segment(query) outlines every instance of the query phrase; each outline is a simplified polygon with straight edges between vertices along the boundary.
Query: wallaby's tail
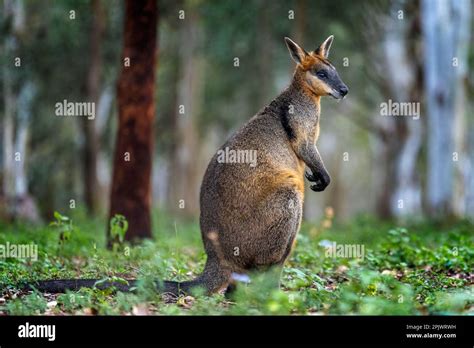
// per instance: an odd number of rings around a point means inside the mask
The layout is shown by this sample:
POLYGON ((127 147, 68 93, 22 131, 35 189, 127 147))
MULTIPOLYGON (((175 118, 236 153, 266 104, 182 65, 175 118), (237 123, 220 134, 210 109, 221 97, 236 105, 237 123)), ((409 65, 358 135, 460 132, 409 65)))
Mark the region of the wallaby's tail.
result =
MULTIPOLYGON (((176 295, 189 293, 194 288, 203 288, 208 293, 213 293, 225 287, 229 284, 231 272, 223 270, 216 262, 208 260, 203 273, 193 280, 184 282, 164 281, 157 281, 156 286, 157 290, 162 293, 170 293, 176 295)), ((100 281, 96 279, 61 279, 57 280, 49 280, 37 281, 24 287, 29 290, 36 289, 41 292, 62 293, 68 290, 73 291, 77 291, 81 288, 95 288, 104 289, 114 287, 117 291, 126 292, 133 290, 137 284, 137 280, 128 280, 127 283, 115 281, 100 281)))
POLYGON ((35 282, 26 286, 25 289, 30 290, 36 289, 41 292, 59 293, 63 293, 67 290, 73 291, 77 291, 81 288, 93 288, 104 289, 114 287, 119 291, 126 292, 130 291, 136 284, 136 280, 128 280, 128 283, 119 282, 115 281, 107 281, 103 282, 97 279, 59 279, 57 280, 43 280, 35 282))

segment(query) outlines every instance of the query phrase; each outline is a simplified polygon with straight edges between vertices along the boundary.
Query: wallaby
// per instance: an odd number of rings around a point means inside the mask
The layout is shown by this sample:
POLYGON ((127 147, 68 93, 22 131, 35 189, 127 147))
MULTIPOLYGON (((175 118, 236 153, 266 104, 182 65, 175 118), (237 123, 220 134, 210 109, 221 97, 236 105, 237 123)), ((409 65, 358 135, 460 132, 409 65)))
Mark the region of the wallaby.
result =
MULTIPOLYGON (((315 192, 323 191, 330 184, 330 178, 316 146, 319 134, 320 98, 327 95, 341 100, 348 92, 347 86, 343 83, 334 67, 327 59, 333 40, 331 35, 314 51, 307 52, 289 38, 285 38, 291 57, 297 64, 291 84, 276 98, 253 117, 225 142, 209 163, 203 179, 200 195, 200 226, 207 259, 203 273, 194 280, 179 283, 167 281, 157 284, 160 291, 176 294, 189 292, 193 287, 203 287, 207 293, 214 293, 225 289, 233 283, 233 275, 245 273, 254 270, 264 270, 272 267, 281 268, 290 253, 302 219, 304 193, 304 176, 313 184, 309 187, 315 192), (227 164, 220 156, 223 151, 235 151, 241 154, 251 151, 256 153, 256 165, 229 160, 227 164), (305 172, 305 165, 311 172, 305 172)), ((55 292, 94 286, 96 280, 52 280, 39 282, 35 285, 37 289, 55 292)), ((133 280, 129 285, 106 283, 99 287, 116 286, 118 290, 129 290, 134 284, 133 280)))

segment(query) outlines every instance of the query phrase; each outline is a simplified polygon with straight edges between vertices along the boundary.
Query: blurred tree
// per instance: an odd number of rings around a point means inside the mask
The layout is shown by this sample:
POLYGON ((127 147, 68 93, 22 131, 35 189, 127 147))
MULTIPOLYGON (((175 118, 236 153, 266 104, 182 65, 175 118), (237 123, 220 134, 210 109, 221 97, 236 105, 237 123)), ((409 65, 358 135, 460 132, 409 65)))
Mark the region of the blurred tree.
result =
MULTIPOLYGON (((27 27, 25 39, 22 43, 19 54, 22 60, 22 68, 17 70, 25 81, 33 81, 36 87, 37 96, 34 100, 31 113, 27 165, 28 186, 34 196, 38 200, 42 215, 49 219, 55 210, 67 213, 70 209, 81 208, 84 194, 82 168, 82 152, 84 141, 81 130, 82 117, 58 117, 55 113, 55 104, 66 99, 71 101, 84 100, 86 96, 86 84, 89 59, 77 59, 88 55, 90 24, 92 16, 83 15, 90 11, 90 2, 49 2, 50 6, 32 1, 25 1, 25 10, 27 27)), ((118 48, 118 37, 116 42, 110 45, 118 48)), ((113 70, 114 64, 109 64, 109 69, 113 70)), ((120 19, 120 13, 116 16, 120 19)))
POLYGON ((27 152, 27 146, 29 135, 29 127, 32 114, 32 104, 36 94, 36 87, 30 75, 23 72, 23 68, 21 50, 28 40, 28 33, 26 29, 26 19, 24 2, 21 0, 4 2, 5 16, 4 20, 9 32, 5 37, 5 46, 6 60, 3 71, 4 101, 5 110, 4 114, 3 171, 3 191, 7 209, 6 216, 15 219, 37 222, 39 217, 35 201, 29 193, 26 166, 27 152))
MULTIPOLYGON (((154 92, 155 88, 155 74, 158 10, 156 0, 139 1, 127 0, 124 29, 123 60, 122 70, 117 87, 119 114, 119 122, 116 142, 109 219, 118 214, 124 215, 129 222, 129 229, 126 235, 126 240, 133 240, 151 237, 151 180, 153 137, 153 121, 155 114, 154 92)), ((109 245, 112 243, 108 231, 109 245)))
MULTIPOLYGON (((307 0, 276 1, 250 0, 193 1, 160 0, 160 48, 163 52, 157 73, 160 87, 154 92, 160 106, 154 123, 159 124, 154 163, 160 174, 153 176, 155 190, 159 187, 160 202, 187 215, 197 214, 197 193, 205 166, 217 147, 237 128, 287 85, 294 68, 281 38, 288 35, 310 50, 331 33, 335 35, 335 45, 330 58, 350 88, 349 97, 339 104, 328 98, 323 99, 322 132, 319 145, 333 180, 327 191, 317 195, 308 192, 305 207, 305 219, 316 219, 326 204, 333 206, 337 216, 349 217, 360 212, 377 213, 381 218, 420 213, 420 195, 427 201, 428 191, 435 190, 426 180, 427 171, 433 172, 432 161, 425 158, 432 149, 433 133, 426 126, 423 75, 427 65, 422 62, 425 36, 421 34, 419 1, 395 0, 365 0, 360 3, 341 0, 323 0, 315 2, 307 0), (380 117, 380 103, 389 101, 421 102, 421 120, 404 117, 380 117), (185 10, 185 20, 179 19, 180 10, 185 10), (396 18, 400 9, 405 14, 403 19, 396 18), (180 199, 184 199, 184 210, 179 208, 180 199), (400 198, 405 209, 397 208, 400 198), (179 113, 180 104, 184 106, 184 114, 179 113), (363 194, 368 196, 366 200, 357 200, 363 194)), ((6 1, 2 2, 1 49, 0 143, 0 200, 5 189, 12 198, 25 188, 36 198, 43 216, 48 218, 56 210, 67 212, 75 205, 80 209, 84 203, 94 212, 94 198, 107 197, 110 186, 117 121, 114 85, 118 72, 124 9, 120 1, 102 3, 102 9, 94 15, 98 1, 6 1), (54 104, 64 100, 94 100, 96 104, 96 120, 87 121, 81 117, 55 117, 54 104), (19 148, 25 160, 20 167, 6 159, 19 148), (16 56, 21 58, 21 68, 9 69, 16 56), (19 3, 24 6, 23 15, 13 15, 19 3), (23 20, 27 30, 13 30, 23 20)), ((442 42, 446 35, 453 39, 451 55, 457 59, 458 66, 452 69, 454 92, 436 94, 438 99, 452 99, 451 132, 452 153, 456 152, 460 160, 445 163, 452 164, 450 204, 456 215, 474 214, 474 148, 472 100, 472 65, 474 57, 469 35, 473 1, 444 1, 455 6, 447 15, 449 29, 440 30, 442 42)))
POLYGON ((33 222, 39 222, 39 214, 35 201, 29 192, 28 185, 26 161, 28 153, 27 145, 29 136, 29 126, 32 113, 32 106, 36 93, 36 87, 34 83, 30 81, 26 81, 22 86, 17 99, 17 119, 14 148, 15 150, 14 156, 15 164, 15 191, 14 200, 12 205, 13 211, 13 216, 18 219, 33 222))
MULTIPOLYGON (((99 185, 97 170, 97 162, 99 151, 99 141, 97 131, 97 119, 91 120, 85 117, 81 119, 84 138, 83 153, 84 158, 83 162, 84 178, 84 192, 85 202, 89 213, 94 214, 98 212, 100 203, 99 196, 101 192, 99 185)), ((89 51, 90 55, 86 86, 86 92, 88 101, 94 103, 98 106, 100 94, 102 67, 102 54, 101 49, 104 32, 104 12, 100 0, 90 0, 92 17, 90 32, 90 47, 89 51)), ((97 112, 99 107, 96 107, 97 112)))
MULTIPOLYGON (((256 32, 257 34, 260 24, 260 17, 255 15, 264 9, 260 8, 266 4, 259 0, 245 1, 237 0, 235 1, 203 1, 200 7, 204 29, 203 34, 203 45, 205 49, 206 65, 210 67, 206 72, 205 80, 203 105, 208 106, 200 119, 199 129, 205 131, 215 124, 222 133, 222 138, 226 137, 226 133, 239 125, 260 109, 264 105, 258 104, 260 96, 259 88, 263 79, 273 77, 257 75, 259 58, 256 53, 259 49, 256 32), (227 25, 221 25, 224 20, 227 25)), ((270 25, 277 22, 282 27, 286 21, 271 21, 270 25)))
POLYGON ((455 215, 459 217, 468 216, 474 217, 474 180, 470 178, 474 165, 474 150, 469 148, 469 136, 473 134, 472 121, 467 118, 469 114, 468 110, 470 106, 468 97, 469 51, 472 34, 472 0, 462 0, 453 3, 456 20, 452 30, 457 31, 457 42, 455 46, 454 60, 453 63, 455 79, 455 101, 454 140, 455 150, 458 155, 458 161, 454 161, 455 170, 454 193, 452 198, 453 204, 453 208, 455 215))
POLYGON ((156 136, 160 140, 155 142, 155 154, 152 180, 153 192, 153 201, 156 208, 168 211, 177 209, 177 203, 171 191, 173 187, 170 183, 173 177, 171 170, 170 170, 172 159, 175 154, 175 145, 177 145, 176 128, 178 105, 177 98, 178 90, 177 86, 180 74, 180 46, 182 43, 180 39, 180 32, 183 22, 180 18, 179 14, 184 8, 183 1, 162 0, 160 3, 160 26, 159 35, 160 50, 167 53, 160 56, 160 62, 157 74, 157 80, 160 81, 160 86, 166 86, 166 88, 157 88, 156 93, 156 100, 160 106, 157 111, 157 116, 154 121, 155 125, 159 125, 156 136))
POLYGON ((428 140, 427 185, 427 202, 428 212, 431 217, 439 219, 450 216, 454 214, 453 199, 454 177, 454 163, 459 160, 459 153, 455 152, 454 133, 454 125, 459 114, 456 110, 456 98, 462 85, 458 83, 460 76, 458 66, 465 64, 466 54, 459 56, 460 46, 466 44, 460 39, 466 37, 465 30, 469 30, 469 26, 461 22, 470 20, 470 16, 466 16, 465 13, 470 13, 470 0, 423 0, 421 9, 422 23, 425 46, 424 64, 425 70, 425 83, 428 118, 427 129, 428 140))
MULTIPOLYGON (((419 1, 392 1, 391 18, 385 30, 385 41, 383 46, 384 50, 388 83, 392 101, 400 103, 421 103, 422 79, 422 64, 417 43, 420 37, 419 12, 419 1), (398 19, 400 9, 404 14, 403 20, 398 19)), ((387 183, 386 189, 393 187, 389 198, 390 216, 418 216, 421 212, 421 190, 420 179, 418 175, 417 164, 422 144, 422 121, 421 114, 401 117, 392 117, 392 128, 389 137, 394 157, 387 159, 393 162, 393 174, 389 178, 393 183, 387 183)))
MULTIPOLYGON (((4 109, 2 123, 2 148, 3 152, 2 157, 2 192, 5 203, 4 207, 8 208, 7 198, 13 197, 14 193, 14 172, 13 151, 13 132, 14 130, 13 115, 15 111, 15 95, 13 91, 12 71, 11 70, 13 51, 16 46, 13 27, 16 6, 15 8, 13 1, 5 0, 3 4, 2 29, 4 36, 2 44, 3 48, 3 67, 2 72, 3 88, 3 103, 4 109)), ((10 215, 10 212, 5 212, 6 217, 10 215)))
POLYGON ((179 19, 179 57, 177 57, 177 82, 176 103, 171 131, 173 135, 172 151, 170 155, 170 198, 169 205, 172 211, 182 213, 188 216, 196 216, 199 211, 199 203, 200 172, 197 168, 199 159, 199 136, 197 126, 198 119, 201 113, 204 63, 202 56, 202 25, 198 8, 199 2, 188 0, 184 4, 184 18, 179 19))
MULTIPOLYGON (((370 105, 375 103, 371 119, 359 116, 355 118, 356 122, 370 133, 372 137, 375 171, 374 179, 371 185, 376 190, 375 205, 375 213, 379 218, 388 219, 399 216, 415 215, 421 213, 421 188, 418 174, 418 159, 421 148, 422 126, 420 119, 415 119, 416 114, 399 117, 391 114, 387 117, 381 115, 381 105, 389 102, 400 103, 420 103, 421 73, 420 57, 416 43, 420 36, 418 12, 418 1, 411 2, 396 0, 389 3, 366 3, 364 9, 374 20, 362 24, 362 44, 366 49, 371 68, 367 72, 367 76, 376 88, 375 94, 376 100, 369 101, 370 105)), ((359 100, 359 107, 368 101, 359 100)), ((355 111, 356 114, 361 115, 361 111, 355 111)))

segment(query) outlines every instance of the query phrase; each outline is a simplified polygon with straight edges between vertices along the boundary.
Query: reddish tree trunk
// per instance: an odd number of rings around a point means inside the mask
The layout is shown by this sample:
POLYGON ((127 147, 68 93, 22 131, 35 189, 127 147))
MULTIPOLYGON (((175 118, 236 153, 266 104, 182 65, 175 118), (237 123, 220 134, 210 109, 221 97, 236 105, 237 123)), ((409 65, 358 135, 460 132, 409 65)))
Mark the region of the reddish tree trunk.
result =
POLYGON ((130 224, 125 240, 133 240, 151 237, 151 219, 150 215, 151 197, 151 181, 153 134, 152 128, 155 111, 154 94, 157 26, 158 13, 156 0, 139 1, 127 0, 124 32, 123 65, 118 85, 119 126, 116 143, 111 193, 110 218, 117 214, 124 215, 130 224))

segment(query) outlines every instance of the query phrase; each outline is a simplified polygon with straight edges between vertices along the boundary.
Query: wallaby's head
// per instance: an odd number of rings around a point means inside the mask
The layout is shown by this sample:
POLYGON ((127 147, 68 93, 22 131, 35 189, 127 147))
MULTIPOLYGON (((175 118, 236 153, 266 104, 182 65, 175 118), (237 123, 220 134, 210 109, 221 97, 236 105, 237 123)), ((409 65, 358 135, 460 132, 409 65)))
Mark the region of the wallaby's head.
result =
POLYGON ((339 76, 334 66, 329 62, 328 57, 329 53, 334 37, 331 35, 315 50, 308 53, 296 43, 287 37, 285 37, 286 44, 292 58, 297 64, 295 75, 294 79, 299 79, 302 87, 311 94, 315 96, 325 96, 329 95, 337 99, 343 99, 349 90, 339 76))

